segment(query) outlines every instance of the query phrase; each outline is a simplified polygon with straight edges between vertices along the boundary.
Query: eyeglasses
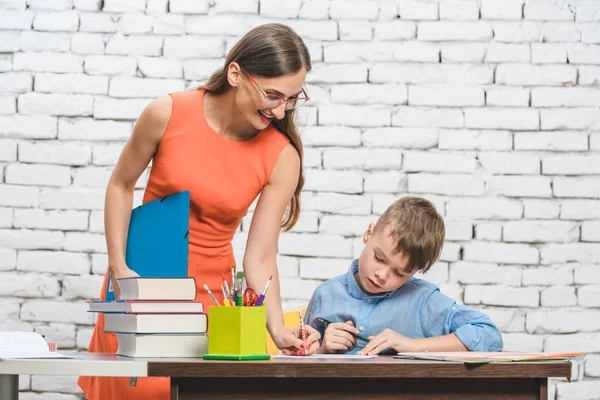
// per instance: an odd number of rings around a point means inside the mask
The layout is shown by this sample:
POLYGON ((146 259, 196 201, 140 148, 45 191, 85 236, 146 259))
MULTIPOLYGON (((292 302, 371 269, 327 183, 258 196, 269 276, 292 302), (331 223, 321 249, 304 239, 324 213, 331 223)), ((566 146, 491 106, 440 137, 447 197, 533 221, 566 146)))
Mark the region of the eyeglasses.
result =
POLYGON ((295 97, 286 99, 282 96, 276 94, 268 93, 258 85, 254 78, 247 73, 248 72, 243 71, 254 85, 263 95, 263 103, 264 107, 270 109, 279 107, 281 104, 285 103, 285 110, 290 110, 295 109, 301 106, 307 102, 310 98, 304 88, 302 88, 302 93, 305 97, 295 97))

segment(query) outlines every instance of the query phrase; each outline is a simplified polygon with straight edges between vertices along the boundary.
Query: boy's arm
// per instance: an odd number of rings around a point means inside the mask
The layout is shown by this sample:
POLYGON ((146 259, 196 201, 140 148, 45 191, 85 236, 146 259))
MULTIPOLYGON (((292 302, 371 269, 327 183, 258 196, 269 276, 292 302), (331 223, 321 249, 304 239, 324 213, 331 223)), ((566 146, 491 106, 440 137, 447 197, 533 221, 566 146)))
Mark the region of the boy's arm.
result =
POLYGON ((322 344, 322 340, 324 335, 324 324, 320 323, 316 318, 320 316, 319 314, 322 310, 321 309, 321 298, 319 289, 317 288, 314 292, 308 305, 306 311, 304 318, 304 323, 311 326, 320 333, 319 343, 322 344))
POLYGON ((438 290, 434 290, 425 302, 420 314, 421 324, 424 335, 429 337, 419 340, 419 346, 424 345, 429 346, 424 350, 433 351, 455 351, 467 349, 471 351, 502 351, 503 343, 501 333, 488 316, 480 311, 458 304, 453 300, 443 294, 438 290), (460 342, 462 347, 456 342, 460 342))

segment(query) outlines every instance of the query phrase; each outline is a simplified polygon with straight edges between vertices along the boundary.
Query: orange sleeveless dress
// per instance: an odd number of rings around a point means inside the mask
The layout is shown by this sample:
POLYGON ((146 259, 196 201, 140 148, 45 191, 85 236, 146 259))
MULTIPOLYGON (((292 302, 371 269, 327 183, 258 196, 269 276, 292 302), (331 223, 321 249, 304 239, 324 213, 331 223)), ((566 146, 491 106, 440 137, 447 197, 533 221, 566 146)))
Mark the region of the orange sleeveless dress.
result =
MULTIPOLYGON (((144 203, 184 190, 190 190, 189 250, 188 275, 196 277, 198 301, 202 301, 207 309, 212 303, 202 287, 206 283, 214 293, 220 294, 221 274, 231 275, 231 268, 236 266, 231 242, 239 223, 268 180, 271 172, 282 151, 289 141, 284 135, 271 125, 248 141, 233 141, 223 138, 208 125, 204 113, 204 90, 172 93, 172 115, 154 158, 143 200, 144 203)), ((78 384, 90 400, 169 400, 170 378, 139 378, 135 387, 129 385, 129 378, 95 377, 79 377, 78 384)), ((94 352, 116 353, 118 345, 115 334, 103 332, 104 316, 100 313, 87 351, 94 352)), ((108 279, 106 275, 100 295, 103 300, 108 279)))

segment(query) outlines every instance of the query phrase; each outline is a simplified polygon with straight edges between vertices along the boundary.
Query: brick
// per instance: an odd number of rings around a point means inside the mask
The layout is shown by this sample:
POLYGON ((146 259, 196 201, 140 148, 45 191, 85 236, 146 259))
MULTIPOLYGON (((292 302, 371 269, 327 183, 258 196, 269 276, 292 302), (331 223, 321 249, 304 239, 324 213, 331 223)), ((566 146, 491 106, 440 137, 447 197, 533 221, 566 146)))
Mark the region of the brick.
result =
POLYGON ((574 21, 575 17, 575 13, 571 8, 569 4, 561 4, 527 0, 525 3, 523 11, 524 13, 524 18, 528 20, 547 21, 574 21))
POLYGON ((515 107, 528 107, 530 102, 530 96, 529 89, 512 87, 494 87, 486 90, 486 104, 492 106, 515 107))
POLYGON ((567 52, 566 45, 562 43, 531 43, 532 63, 537 64, 543 64, 550 63, 548 64, 567 63, 567 52))
POLYGON ((135 58, 115 56, 90 56, 85 58, 84 67, 85 73, 89 75, 136 75, 137 61, 135 58))
POLYGON ((370 196, 320 192, 315 193, 307 192, 303 194, 302 203, 304 211, 317 211, 327 213, 338 213, 346 215, 370 215, 372 207, 370 196))
POLYGON ((564 200, 561 205, 561 211, 560 218, 563 219, 579 220, 594 219, 600 219, 600 205, 597 201, 587 200, 564 200))
POLYGON ((156 34, 169 35, 179 35, 185 33, 185 20, 183 15, 169 14, 164 15, 157 15, 151 20, 152 26, 152 32, 156 34))
POLYGON ((362 169, 366 170, 381 169, 400 169, 402 162, 402 153, 398 150, 369 148, 351 149, 346 149, 340 148, 338 149, 325 150, 323 153, 323 165, 325 169, 362 169))
POLYGON ((329 191, 352 194, 358 193, 362 193, 363 179, 361 174, 356 171, 336 171, 314 170, 306 170, 306 183, 304 189, 306 190, 323 191, 329 191))
POLYGON ((68 31, 73 32, 78 30, 79 24, 79 18, 78 14, 72 11, 65 11, 61 12, 37 12, 33 21, 33 29, 40 31, 68 31))
POLYGON ((557 309, 553 310, 535 311, 527 313, 526 328, 529 333, 565 333, 586 332, 597 330, 600 325, 600 319, 597 311, 587 310, 578 310, 557 309))
POLYGON ((582 155, 557 155, 555 156, 549 156, 543 160, 542 169, 544 174, 551 175, 575 175, 600 174, 600 157, 593 155, 586 156, 582 155))
POLYGON ((332 64, 330 65, 316 65, 307 78, 307 82, 312 84, 317 83, 352 83, 367 82, 367 70, 365 66, 353 64, 332 64))
POLYGON ((332 0, 330 3, 329 15, 331 19, 338 20, 344 20, 348 19, 353 20, 357 19, 376 20, 379 13, 379 4, 368 1, 354 1, 350 2, 343 0, 332 0))
POLYGON ((540 33, 542 42, 579 42, 581 38, 581 30, 571 22, 546 22, 539 25, 540 33))
POLYGON ((279 253, 285 255, 295 255, 302 256, 309 255, 313 257, 326 257, 349 258, 351 255, 351 241, 340 236, 307 234, 299 234, 285 233, 280 236, 279 243, 279 253))
POLYGON ((537 110, 526 108, 498 108, 469 108, 464 110, 465 126, 468 128, 493 129, 524 130, 535 130, 539 129, 539 114, 537 110))
POLYGON ((476 167, 476 159, 474 156, 454 154, 427 152, 407 152, 404 157, 403 170, 409 172, 446 172, 450 173, 457 172, 474 172, 476 167))
POLYGON ((523 286, 535 285, 540 286, 569 285, 573 284, 573 267, 568 265, 564 266, 555 266, 535 268, 527 268, 523 270, 523 278, 522 282, 523 286))
POLYGON ((497 243, 475 242, 465 243, 463 259, 469 261, 491 262, 504 263, 529 264, 535 264, 539 262, 539 256, 538 249, 532 246, 526 244, 510 243, 497 243))
POLYGON ((418 40, 431 41, 479 41, 488 40, 493 37, 493 32, 491 26, 488 22, 457 22, 440 21, 436 22, 420 22, 417 34, 418 40))
POLYGON ((524 205, 525 209, 524 216, 527 219, 558 219, 560 212, 560 204, 556 202, 547 200, 525 200, 524 205))
POLYGON ((329 11, 330 3, 317 0, 308 0, 302 2, 299 13, 299 17, 302 19, 315 20, 327 20, 329 17, 329 11))
POLYGON ((107 271, 108 259, 108 255, 106 254, 92 254, 92 273, 95 274, 101 275, 105 275, 107 271))
POLYGON ((223 41, 221 37, 210 37, 204 38, 199 36, 195 36, 185 35, 187 36, 166 37, 164 41, 164 48, 163 53, 166 58, 184 59, 193 58, 218 58, 224 56, 224 52, 223 41))
POLYGON ((567 50, 568 58, 569 62, 575 64, 600 64, 600 45, 592 45, 575 43, 571 43, 567 46, 567 50))
POLYGON ((124 36, 120 33, 116 33, 110 38, 106 44, 105 51, 106 54, 126 55, 151 56, 158 56, 162 55, 163 47, 163 38, 161 37, 148 35, 140 35, 124 36))
POLYGON ((579 85, 596 85, 600 84, 600 66, 582 65, 578 66, 579 74, 579 79, 578 81, 579 85))
POLYGON ((522 217, 523 207, 521 203, 513 200, 498 198, 480 198, 476 199, 454 199, 449 201, 446 206, 446 217, 461 217, 481 219, 518 219, 522 217))
POLYGON ((297 309, 298 308, 307 305, 313 291, 323 282, 318 280, 307 280, 289 279, 280 279, 281 287, 282 299, 288 299, 301 300, 296 302, 293 308, 297 309))
POLYGON ((151 99, 115 99, 107 97, 96 97, 94 104, 94 108, 93 117, 96 119, 106 119, 129 120, 133 120, 137 119, 143 110, 151 101, 151 99))
POLYGON ((419 128, 371 128, 365 130, 362 136, 362 145, 369 147, 395 147, 406 148, 427 149, 436 147, 438 140, 438 131, 435 129, 419 128))
POLYGON ((475 238, 478 240, 501 241, 502 235, 502 227, 501 223, 495 222, 479 222, 475 227, 475 238))
POLYGON ((523 15, 522 11, 523 5, 523 0, 510 0, 499 3, 493 0, 483 0, 481 4, 481 19, 504 20, 520 20, 523 15))
POLYGON ((35 274, 27 274, 11 272, 3 272, 3 284, 0 288, 0 295, 10 297, 22 297, 27 298, 38 297, 42 298, 47 297, 51 298, 59 295, 60 291, 60 286, 57 278, 53 277, 35 274))
POLYGON ((563 108, 557 108, 555 109, 544 109, 540 110, 541 120, 541 129, 546 130, 571 129, 579 130, 592 129, 590 130, 600 129, 600 116, 597 112, 597 108, 577 108, 573 109, 563 108))
POLYGON ((0 54, 0 72, 4 72, 12 70, 13 66, 12 59, 12 54, 0 54))
POLYGON ((76 93, 99 94, 107 94, 108 90, 108 78, 99 76, 90 76, 82 74, 65 74, 43 73, 37 73, 35 81, 35 92, 58 93, 76 93))
POLYGON ((446 242, 442 250, 439 260, 442 261, 453 262, 458 260, 460 256, 461 249, 461 245, 457 243, 446 242))
POLYGON ((493 307, 495 308, 484 309, 484 311, 492 320, 499 329, 503 332, 524 332, 525 318, 523 312, 520 310, 512 308, 505 309, 493 307))
POLYGON ((148 33, 152 32, 152 22, 153 18, 142 13, 124 13, 120 19, 119 24, 119 31, 125 35, 134 34, 141 34, 148 33))
MULTIPOLYGON (((253 28, 261 24, 264 20, 251 16, 240 17, 235 15, 214 15, 210 16, 200 15, 190 15, 185 17, 185 25, 187 34, 197 34, 202 36, 209 35, 224 35, 237 37, 241 37, 247 32, 253 28)), ((335 27, 336 38, 337 40, 337 24, 335 27)), ((327 26, 329 21, 323 22, 327 26)), ((335 40, 333 38, 329 40, 335 40)))
POLYGON ((600 26, 597 24, 581 24, 581 43, 600 43, 600 26))
POLYGON ((438 5, 436 2, 431 2, 419 0, 399 0, 398 5, 398 12, 401 19, 406 20, 437 20, 439 16, 438 5))
POLYGON ((446 174, 442 175, 426 174, 410 174, 408 177, 408 191, 414 193, 429 193, 449 195, 478 196, 483 195, 484 191, 484 181, 471 175, 463 174, 446 174))
POLYGON ((459 241, 468 240, 472 239, 473 233, 473 225, 468 221, 445 219, 446 240, 454 240, 459 241))
POLYGON ((516 63, 523 62, 529 62, 531 58, 530 47, 528 44, 518 44, 497 42, 493 42, 489 44, 485 58, 485 62, 491 63, 512 62, 516 63))
POLYGON ((540 159, 538 156, 522 154, 518 154, 495 152, 479 153, 478 160, 481 165, 482 169, 492 174, 512 175, 533 174, 540 174, 540 159))
POLYGON ((581 236, 581 241, 593 241, 597 242, 600 241, 600 221, 584 221, 582 225, 581 236))
POLYGON ((25 114, 45 114, 59 116, 88 116, 92 115, 94 100, 92 96, 80 94, 49 94, 35 93, 31 92, 19 96, 18 101, 18 108, 20 113, 25 114))
POLYGON ((31 163, 43 163, 69 165, 86 165, 90 163, 91 159, 91 149, 90 145, 72 143, 50 142, 42 141, 44 142, 24 142, 19 144, 19 161, 31 163))
POLYGON ((42 189, 40 195, 39 204, 40 208, 47 209, 62 209, 85 210, 95 210, 104 209, 104 204, 105 190, 93 188, 63 188, 61 189, 42 189))
POLYGON ((92 164, 97 165, 107 165, 111 166, 115 165, 118 159, 123 148, 123 145, 119 144, 110 144, 106 145, 102 144, 93 145, 92 164))
POLYGON ((1 208, 0 206, 0 227, 5 228, 9 228, 13 227, 13 209, 9 208, 1 208))
POLYGON ((113 169, 112 167, 101 167, 92 166, 88 167, 76 168, 73 180, 73 186, 103 187, 107 185, 113 169))
MULTIPOLYGON (((102 12, 126 12, 145 11, 146 0, 131 0, 126 2, 122 2, 118 0, 103 0, 102 12)), ((177 2, 177 0, 172 0, 173 4, 177 2)))
POLYGON ((559 151, 584 151, 588 150, 588 145, 587 134, 583 132, 566 132, 556 131, 554 132, 517 133, 514 136, 514 146, 515 150, 536 150, 559 151))
POLYGON ((3 93, 7 94, 12 93, 23 93, 31 91, 33 87, 33 81, 32 76, 26 73, 19 73, 21 72, 14 73, 8 72, 10 73, 4 73, 0 75, 0 89, 3 93))
POLYGON ((500 131, 456 130, 441 129, 439 133, 439 149, 467 150, 512 150, 512 134, 507 131, 500 131))
MULTIPOLYGON (((252 14, 258 14, 259 7, 258 4, 258 0, 245 0, 241 1, 233 0, 216 0, 214 4, 214 10, 216 14, 227 13, 252 14)), ((263 7, 267 7, 267 2, 261 2, 261 12, 263 7)), ((289 18, 297 18, 298 14, 296 13, 294 17, 289 18)), ((299 3, 296 8, 300 9, 299 8, 299 3)), ((285 7, 279 7, 282 8, 287 8, 285 7)), ((292 6, 292 3, 289 4, 292 6)))
POLYGON ((57 342, 57 346, 59 349, 66 348, 73 348, 75 345, 75 324, 50 324, 48 325, 40 325, 36 326, 35 331, 46 336, 46 340, 53 341, 57 342))
POLYGON ((91 325, 93 316, 86 312, 87 306, 85 302, 75 302, 73 303, 47 300, 31 300, 23 303, 20 315, 22 320, 29 321, 52 322, 75 323, 86 324, 91 325))
POLYGON ((464 300, 466 304, 481 304, 497 306, 520 307, 537 307, 539 304, 539 294, 536 288, 522 288, 494 285, 470 285, 465 288, 464 300))
MULTIPOLYGON (((494 33, 494 40, 501 42, 517 43, 526 42, 542 42, 542 36, 540 23, 523 21, 516 22, 502 22, 494 22, 492 25, 494 33)), ((490 0, 488 1, 492 2, 495 0, 490 0)))
MULTIPOLYGON (((598 352, 600 348, 600 342, 596 341, 600 339, 600 335, 596 333, 581 333, 577 334, 551 335, 547 336, 544 346, 544 351, 549 352, 570 351, 575 348, 579 351, 590 352, 598 352)), ((573 397, 565 397, 562 399, 570 399, 573 397)), ((590 400, 592 397, 588 397, 590 400)))
POLYGON ((14 270, 16 266, 17 254, 16 250, 10 249, 0 249, 0 270, 5 271, 10 270, 14 270))
POLYGON ((26 1, 27 0, 3 0, 0 4, 4 10, 25 10, 27 6, 26 1))
POLYGON ((334 103, 359 104, 384 104, 393 105, 406 104, 408 98, 406 85, 397 84, 385 85, 363 84, 347 84, 343 85, 333 85, 331 88, 331 101, 334 103))
POLYGON ((347 272, 352 261, 351 259, 319 258, 300 258, 300 277, 308 279, 329 279, 347 273, 347 272))
POLYGON ((573 223, 562 221, 514 221, 505 223, 504 228, 503 240, 507 242, 567 242, 578 241, 579 237, 579 227, 573 223))
MULTIPOLYGON (((399 195, 383 194, 375 194, 372 196, 373 204, 373 215, 380 215, 394 202, 400 197, 406 196, 410 194, 404 193, 399 195)), ((424 198, 430 201, 440 213, 442 216, 444 213, 444 206, 446 198, 442 196, 438 196, 430 194, 419 194, 419 196, 424 198)))
POLYGON ((104 212, 100 211, 92 211, 89 216, 89 231, 93 233, 104 233, 104 212))
MULTIPOLYGON (((424 274, 419 272, 415 273, 414 277, 421 279, 425 279, 428 281, 438 285, 442 285, 448 282, 449 276, 448 267, 448 263, 441 262, 437 262, 424 274)), ((444 293, 445 288, 440 288, 443 293, 444 293)), ((462 294, 458 297, 462 298, 462 294)))
POLYGON ((27 230, 23 229, 18 230, 14 229, 0 229, 0 241, 3 245, 17 250, 24 249, 42 249, 57 250, 61 249, 64 243, 64 233, 60 231, 27 230))
POLYGON ((459 43, 441 43, 441 59, 442 63, 454 62, 461 63, 482 63, 485 57, 488 47, 486 43, 459 43))
POLYGON ((372 40, 373 34, 373 29, 370 21, 366 21, 348 20, 339 21, 339 34, 340 40, 345 41, 361 41, 372 40))
POLYGON ((78 54, 103 54, 105 49, 105 45, 102 34, 88 33, 77 33, 72 36, 71 41, 71 52, 78 54))
POLYGON ((303 156, 303 168, 319 168, 323 166, 322 159, 322 152, 318 149, 309 148, 305 148, 303 156))
POLYGON ((31 29, 33 21, 34 15, 32 11, 28 10, 3 10, 3 17, 0 21, 0 29, 7 30, 22 30, 31 29))
POLYGON ((554 286, 542 290, 541 295, 541 306, 546 307, 555 307, 572 306, 577 305, 577 297, 575 293, 575 288, 570 286, 554 286))
POLYGON ((369 71, 369 82, 374 83, 396 83, 419 84, 489 84, 493 83, 494 70, 492 65, 462 64, 435 64, 409 63, 395 64, 386 63, 382 64, 376 64, 371 67, 369 71))
POLYGON ((600 197, 600 188, 597 184, 597 177, 556 177, 553 181, 553 191, 555 197, 583 197, 596 198, 600 197))
POLYGON ((566 244, 549 244, 540 247, 541 261, 542 264, 560 263, 569 262, 577 262, 590 263, 597 262, 598 257, 600 254, 600 245, 589 243, 570 243, 566 244))
POLYGON ((208 60, 183 60, 183 67, 185 79, 189 80, 192 79, 203 80, 207 80, 218 68, 222 68, 224 62, 220 59, 212 59, 208 60))
POLYGON ((490 194, 501 195, 508 197, 552 197, 552 192, 551 179, 547 177, 529 176, 493 176, 488 179, 488 191, 490 194))
POLYGON ((477 1, 473 0, 461 1, 463 0, 452 0, 448 1, 439 2, 439 16, 441 20, 459 20, 457 21, 475 20, 479 20, 479 6, 477 1))
POLYGON ((391 120, 393 126, 412 127, 435 128, 462 128, 464 125, 464 116, 462 110, 458 109, 446 108, 416 107, 397 107, 395 112, 392 116, 391 120))
POLYGON ((566 82, 575 82, 577 78, 577 71, 575 67, 570 65, 542 65, 520 64, 500 64, 496 70, 496 78, 495 83, 509 85, 522 85, 559 86, 566 82))
POLYGON ((8 96, 2 96, 4 97, 0 97, 0 114, 6 114, 8 115, 12 114, 16 114, 16 97, 8 96))
POLYGON ((88 274, 90 270, 90 262, 87 255, 82 253, 74 253, 58 251, 20 251, 17 263, 17 269, 21 271, 36 272, 59 274, 66 274, 77 275, 88 274))
POLYGON ((578 288, 577 293, 578 301, 578 305, 584 307, 600 307, 600 286, 587 285, 578 288))
POLYGON ((20 35, 20 49, 23 51, 38 51, 42 52, 47 51, 68 52, 70 48, 70 35, 63 33, 28 31, 22 31, 20 35))
POLYGON ((101 253, 106 252, 106 246, 105 237, 103 234, 99 234, 83 232, 66 232, 64 250, 78 252, 96 252, 101 253))
POLYGON ((360 146, 361 143, 360 130, 356 128, 352 128, 345 126, 329 126, 325 127, 319 126, 309 126, 304 130, 302 139, 305 146, 340 146, 351 147, 360 146))
POLYGON ((137 98, 144 97, 156 97, 166 95, 171 92, 184 91, 184 81, 182 80, 169 79, 125 78, 115 77, 110 80, 109 95, 112 97, 133 97, 137 98))
POLYGON ((25 52, 21 53, 17 53, 13 55, 13 70, 18 71, 48 72, 67 73, 78 73, 83 71, 83 61, 78 55, 44 52, 25 52))
POLYGON ((98 275, 82 275, 80 276, 66 276, 63 281, 62 294, 62 298, 69 300, 74 299, 88 299, 91 293, 97 292, 102 286, 104 278, 98 275))
POLYGON ((381 107, 371 106, 339 105, 332 105, 323 105, 319 107, 319 123, 323 125, 346 125, 352 127, 366 127, 389 126, 391 118, 390 109, 381 107))
POLYGON ((209 7, 209 0, 170 0, 169 5, 169 12, 174 13, 197 14, 207 14, 209 7))
POLYGON ((285 22, 300 35, 305 41, 306 39, 313 40, 337 40, 338 36, 337 21, 321 21, 299 20, 290 20, 285 22))
POLYGON ((67 186, 71 184, 71 169, 66 166, 31 164, 11 164, 6 169, 5 182, 11 184, 51 186, 67 186))
POLYGON ((372 23, 374 39, 383 40, 407 40, 416 38, 416 24, 413 22, 397 20, 381 21, 381 20, 372 23))
POLYGON ((482 87, 471 87, 448 85, 437 85, 433 86, 410 86, 408 90, 408 104, 412 106, 448 106, 452 107, 469 106, 484 106, 485 100, 484 91, 482 87))
MULTIPOLYGON (((361 237, 368 227, 370 223, 375 221, 378 219, 373 216, 356 216, 348 219, 348 216, 340 215, 325 215, 321 217, 319 225, 319 233, 331 235, 338 235, 346 237, 354 236, 355 237, 361 237)), ((348 268, 349 262, 345 267, 348 268)))
POLYGON ((521 269, 517 267, 499 266, 497 264, 477 263, 463 261, 459 261, 452 264, 450 271, 452 282, 458 282, 464 284, 499 284, 513 286, 520 286, 522 273, 521 269))
POLYGON ((82 32, 88 32, 111 33, 118 31, 118 25, 110 14, 96 13, 82 13, 80 16, 80 25, 79 30, 82 32))
POLYGON ((1 184, 0 187, 0 206, 17 207, 36 207, 39 203, 39 190, 38 188, 5 184, 1 184))
POLYGON ((577 87, 551 88, 532 88, 532 106, 543 107, 564 107, 587 106, 600 106, 600 90, 591 88, 577 87))
POLYGON ((395 193, 405 191, 407 186, 406 176, 400 172, 391 170, 392 171, 377 172, 373 172, 366 175, 364 181, 364 189, 365 193, 372 192, 382 193, 380 192, 395 193))
POLYGON ((169 1, 167 0, 147 0, 146 5, 146 13, 149 14, 159 14, 157 15, 163 14, 168 12, 168 5, 169 1))
POLYGON ((53 230, 87 230, 88 226, 88 213, 81 211, 49 211, 37 209, 22 209, 20 210, 15 210, 14 219, 13 223, 15 228, 42 229, 53 230))
POLYGON ((527 334, 512 333, 510 334, 503 334, 503 351, 518 352, 542 352, 544 339, 542 336, 527 335, 527 334))
MULTIPOLYGON (((131 135, 132 124, 129 122, 107 121, 100 121, 89 118, 78 118, 72 119, 60 118, 58 125, 58 138, 61 140, 74 140, 97 141, 125 141, 131 135)), ((124 100, 128 102, 131 100, 124 100)))

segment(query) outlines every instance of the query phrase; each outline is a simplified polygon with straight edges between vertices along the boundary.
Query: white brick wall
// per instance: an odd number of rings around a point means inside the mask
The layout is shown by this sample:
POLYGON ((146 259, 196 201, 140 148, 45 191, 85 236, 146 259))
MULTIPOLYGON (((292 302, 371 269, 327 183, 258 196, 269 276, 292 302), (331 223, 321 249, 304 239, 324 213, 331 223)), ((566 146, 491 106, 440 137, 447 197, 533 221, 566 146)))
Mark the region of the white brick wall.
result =
MULTIPOLYGON (((306 182, 300 222, 293 231, 280 236, 278 257, 285 306, 305 305, 313 289, 323 280, 345 272, 350 261, 361 253, 363 230, 399 195, 420 195, 432 200, 446 221, 447 239, 441 259, 427 276, 460 302, 485 309, 505 334, 506 349, 528 351, 582 350, 591 353, 579 364, 572 382, 552 381, 549 391, 551 399, 596 399, 600 383, 600 315, 600 87, 600 6, 593 1, 541 0, 289 0, 284 8, 276 0, 0 0, 0 269, 6 282, 0 289, 0 329, 26 329, 49 334, 63 348, 86 348, 91 334, 92 318, 86 313, 84 300, 97 297, 107 260, 102 221, 105 185, 140 111, 156 96, 196 86, 222 65, 227 50, 250 28, 272 20, 289 24, 305 38, 315 67, 306 80, 313 101, 299 115, 305 151, 306 182)), ((74 400, 81 396, 72 379, 57 380, 29 377, 22 382, 23 398, 74 400)), ((249 213, 235 239, 237 258, 242 253, 251 217, 249 213)), ((147 175, 138 182, 134 199, 140 202, 147 175)))

